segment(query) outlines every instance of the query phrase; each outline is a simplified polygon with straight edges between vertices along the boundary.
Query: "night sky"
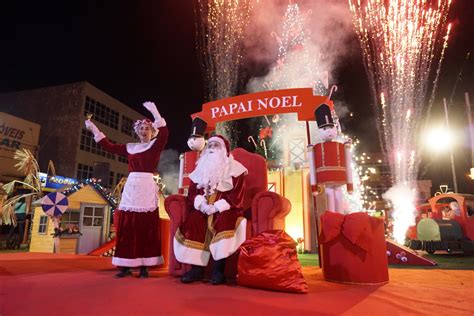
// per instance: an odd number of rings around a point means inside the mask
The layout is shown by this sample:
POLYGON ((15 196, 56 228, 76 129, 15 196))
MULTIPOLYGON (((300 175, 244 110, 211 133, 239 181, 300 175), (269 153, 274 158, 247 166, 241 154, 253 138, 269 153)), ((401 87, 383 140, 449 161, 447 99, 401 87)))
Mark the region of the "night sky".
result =
MULTIPOLYGON (((151 100, 156 102, 161 113, 167 120, 171 130, 169 147, 181 152, 185 150, 190 127, 190 114, 199 111, 204 100, 201 71, 195 46, 195 18, 192 0, 168 0, 102 1, 70 0, 66 1, 3 1, 0 5, 0 92, 13 91, 67 83, 85 80, 119 100, 146 114, 141 105, 142 101, 151 100)), ((457 129, 463 138, 455 153, 463 190, 474 192, 472 183, 465 176, 470 165, 470 153, 467 138, 467 123, 465 117, 464 92, 469 92, 474 105, 474 56, 464 63, 466 54, 474 49, 474 0, 454 0, 448 20, 454 23, 439 82, 439 88, 433 110, 435 115, 442 110, 442 97, 450 98, 456 83, 453 101, 451 107, 453 129, 457 129), (463 66, 463 75, 460 80, 456 80, 463 66)), ((354 113, 354 118, 345 122, 347 132, 359 137, 369 151, 377 151, 376 129, 371 116, 371 98, 358 44, 354 33, 351 53, 339 63, 334 78, 340 89, 336 98, 344 101, 354 113)), ((449 163, 446 156, 425 158, 428 172, 438 170, 432 177, 450 179, 449 163)), ((248 76, 265 71, 269 65, 247 62, 245 70, 248 76)))

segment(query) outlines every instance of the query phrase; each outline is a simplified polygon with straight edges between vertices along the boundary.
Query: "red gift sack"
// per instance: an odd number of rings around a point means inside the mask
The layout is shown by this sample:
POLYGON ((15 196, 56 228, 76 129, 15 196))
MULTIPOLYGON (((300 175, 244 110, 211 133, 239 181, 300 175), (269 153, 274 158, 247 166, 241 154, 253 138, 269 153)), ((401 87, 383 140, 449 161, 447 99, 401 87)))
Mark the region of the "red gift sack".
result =
POLYGON ((244 286, 279 291, 297 293, 308 293, 308 287, 305 281, 301 270, 301 266, 297 258, 296 243, 288 234, 280 230, 270 230, 262 233, 246 241, 242 244, 238 262, 237 283, 244 286))

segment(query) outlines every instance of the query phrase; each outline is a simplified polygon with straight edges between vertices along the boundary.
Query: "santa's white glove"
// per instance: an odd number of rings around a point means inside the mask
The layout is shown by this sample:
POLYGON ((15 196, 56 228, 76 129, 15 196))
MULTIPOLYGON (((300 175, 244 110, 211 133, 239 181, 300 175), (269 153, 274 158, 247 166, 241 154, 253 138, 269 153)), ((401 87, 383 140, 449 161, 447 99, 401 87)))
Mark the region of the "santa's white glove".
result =
POLYGON ((229 203, 224 199, 220 199, 216 201, 215 202, 213 206, 216 208, 217 211, 221 213, 230 209, 231 207, 229 203))
POLYGON ((152 114, 154 118, 153 127, 158 128, 165 126, 166 124, 165 120, 163 119, 158 110, 154 102, 153 102, 148 101, 143 103, 143 106, 152 114))
POLYGON ((94 136, 94 140, 97 142, 98 142, 104 138, 105 138, 105 136, 98 128, 93 122, 88 119, 89 120, 85 120, 85 123, 86 129, 92 132, 94 136))
POLYGON ((207 201, 205 197, 201 195, 196 195, 195 199, 194 200, 194 207, 196 210, 200 210, 202 212, 205 206, 207 206, 207 201))
POLYGON ((219 211, 217 209, 214 205, 207 205, 204 210, 204 213, 208 215, 211 215, 219 211))

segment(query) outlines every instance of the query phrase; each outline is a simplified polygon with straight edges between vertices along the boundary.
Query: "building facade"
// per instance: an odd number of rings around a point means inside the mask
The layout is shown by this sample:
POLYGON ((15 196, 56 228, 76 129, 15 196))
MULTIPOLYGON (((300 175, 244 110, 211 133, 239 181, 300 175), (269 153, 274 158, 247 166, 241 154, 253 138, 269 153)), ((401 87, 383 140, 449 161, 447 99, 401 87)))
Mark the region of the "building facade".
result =
POLYGON ((144 116, 87 82, 78 82, 64 85, 0 94, 0 109, 7 114, 33 122, 41 126, 37 154, 39 164, 42 171, 46 171, 49 161, 53 161, 58 175, 74 178, 81 180, 93 177, 94 166, 103 173, 108 171, 108 178, 103 185, 107 187, 113 187, 128 171, 128 163, 125 158, 110 154, 101 149, 94 141, 91 133, 84 128, 85 113, 93 114, 92 120, 107 136, 112 141, 118 143, 136 142, 137 138, 133 131, 133 121, 144 116))

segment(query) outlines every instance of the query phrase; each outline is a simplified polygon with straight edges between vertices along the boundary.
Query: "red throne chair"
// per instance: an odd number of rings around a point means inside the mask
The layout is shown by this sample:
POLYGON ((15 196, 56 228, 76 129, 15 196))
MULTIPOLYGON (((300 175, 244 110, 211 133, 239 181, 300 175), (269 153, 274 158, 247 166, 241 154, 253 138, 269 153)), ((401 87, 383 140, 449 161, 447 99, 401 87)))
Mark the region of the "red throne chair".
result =
MULTIPOLYGON (((241 148, 236 148, 231 152, 235 159, 245 166, 248 170, 248 174, 245 179, 246 192, 244 198, 244 213, 247 220, 247 239, 264 231, 277 229, 281 230, 285 230, 285 218, 291 209, 291 204, 289 200, 282 196, 273 192, 267 191, 267 171, 266 162, 264 158, 257 154, 251 153, 241 148)), ((173 239, 177 229, 184 221, 189 211, 185 199, 187 198, 182 195, 171 195, 164 200, 165 209, 170 218, 169 273, 174 276, 180 276, 190 269, 190 265, 178 262, 175 257, 173 247, 173 239)), ((225 274, 227 279, 234 280, 237 268, 238 252, 230 257, 226 263, 226 269, 225 274)), ((213 263, 211 258, 209 265, 213 263)))

